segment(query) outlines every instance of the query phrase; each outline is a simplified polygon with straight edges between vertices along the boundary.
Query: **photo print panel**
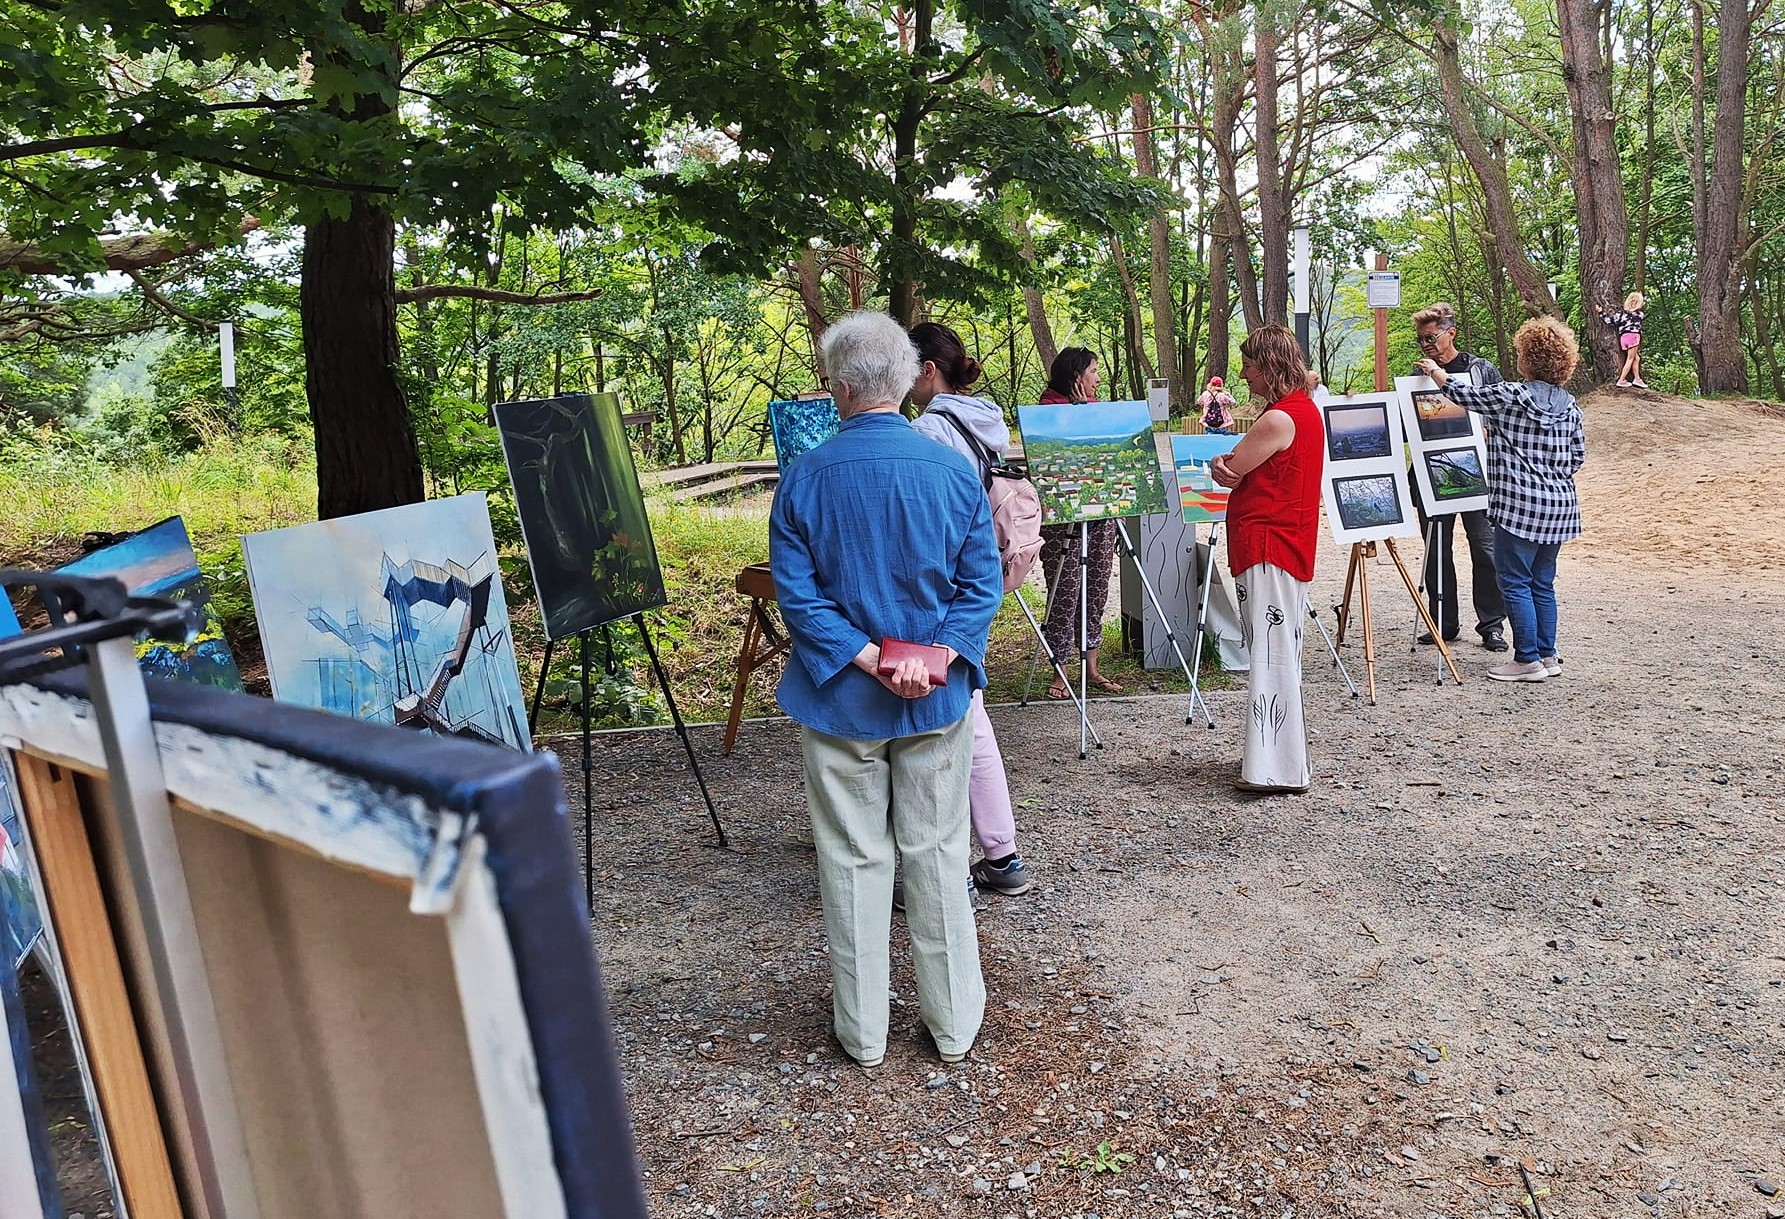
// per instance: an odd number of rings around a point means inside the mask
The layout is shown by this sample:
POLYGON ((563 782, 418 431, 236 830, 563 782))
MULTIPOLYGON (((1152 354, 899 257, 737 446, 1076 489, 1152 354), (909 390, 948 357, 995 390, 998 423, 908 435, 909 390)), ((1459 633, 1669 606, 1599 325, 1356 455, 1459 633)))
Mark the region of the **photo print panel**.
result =
POLYGON ((1327 437, 1328 461, 1345 462, 1391 457, 1390 400, 1383 399, 1363 402, 1354 405, 1349 402, 1325 406, 1323 414, 1327 437))
POLYGON ((121 580, 132 595, 165 597, 190 601, 203 611, 203 625, 195 639, 183 646, 144 638, 137 642, 138 662, 145 674, 190 681, 231 690, 243 690, 242 680, 198 564, 183 519, 175 515, 60 567, 62 573, 91 577, 111 577, 121 580))
POLYGON ((1146 401, 1121 401, 1017 406, 1028 474, 1040 493, 1044 525, 1165 513, 1168 509, 1163 472, 1146 401))
POLYGON ((597 394, 497 404, 494 410, 547 637, 559 639, 666 604, 667 598, 640 482, 626 435, 617 394, 597 394))
MULTIPOLYGON (((1456 404, 1427 377, 1397 377, 1396 389, 1413 457, 1414 490, 1428 517, 1484 510, 1488 507, 1487 468, 1485 434, 1479 417, 1456 404)), ((1451 375, 1449 382, 1468 386, 1473 382, 1468 373, 1451 375)))
POLYGON ((245 536, 243 547, 274 698, 434 734, 466 737, 525 750, 530 748, 524 704, 485 496, 480 492, 245 536))
POLYGON ((1225 521, 1230 490, 1215 483, 1210 466, 1214 458, 1231 452, 1242 436, 1204 435, 1177 435, 1171 437, 1173 459, 1183 519, 1187 524, 1225 521))
POLYGON ((768 407, 771 432, 779 469, 784 473, 797 458, 836 435, 842 423, 833 397, 820 397, 785 401, 771 401, 768 407))
POLYGON ((1342 396, 1321 386, 1313 394, 1327 432, 1322 499, 1335 542, 1342 545, 1418 534, 1418 525, 1408 481, 1401 412, 1391 394, 1342 396))

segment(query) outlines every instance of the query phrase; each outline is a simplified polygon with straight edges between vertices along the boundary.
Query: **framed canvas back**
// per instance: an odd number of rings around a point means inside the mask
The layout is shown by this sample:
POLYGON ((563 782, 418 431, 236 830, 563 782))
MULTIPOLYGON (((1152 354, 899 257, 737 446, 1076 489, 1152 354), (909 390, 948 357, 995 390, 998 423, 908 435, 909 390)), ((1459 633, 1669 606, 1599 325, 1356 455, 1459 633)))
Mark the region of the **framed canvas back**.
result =
POLYGON ((18 763, 23 810, 132 1219, 242 1219, 294 1215, 610 1216, 641 1219, 645 1211, 555 759, 401 731, 223 692, 156 682, 151 703, 154 775, 169 845, 149 884, 132 851, 145 822, 142 803, 120 804, 83 680, 0 687, 0 734, 18 763), (178 957, 172 972, 151 961, 158 947, 178 957))

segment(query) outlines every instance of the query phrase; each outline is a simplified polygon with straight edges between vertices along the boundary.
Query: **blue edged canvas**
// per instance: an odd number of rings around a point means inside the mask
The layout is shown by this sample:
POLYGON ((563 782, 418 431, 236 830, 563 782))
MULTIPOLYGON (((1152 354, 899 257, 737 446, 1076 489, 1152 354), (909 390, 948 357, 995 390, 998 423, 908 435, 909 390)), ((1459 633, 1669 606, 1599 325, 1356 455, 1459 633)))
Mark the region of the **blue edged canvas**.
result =
POLYGON ((480 492, 245 536, 243 547, 273 695, 280 700, 440 735, 462 736, 523 750, 530 748, 525 707, 485 495, 480 492))
POLYGON ((114 544, 95 551, 58 569, 65 574, 93 577, 112 577, 121 580, 132 594, 189 600, 203 610, 204 624, 196 638, 182 646, 144 638, 136 645, 139 664, 146 674, 184 680, 236 691, 243 688, 238 668, 224 635, 182 519, 176 515, 150 526, 114 544))
POLYGON ((840 417, 834 398, 823 398, 770 402, 768 408, 772 436, 779 468, 784 473, 798 457, 836 435, 841 425, 840 417))

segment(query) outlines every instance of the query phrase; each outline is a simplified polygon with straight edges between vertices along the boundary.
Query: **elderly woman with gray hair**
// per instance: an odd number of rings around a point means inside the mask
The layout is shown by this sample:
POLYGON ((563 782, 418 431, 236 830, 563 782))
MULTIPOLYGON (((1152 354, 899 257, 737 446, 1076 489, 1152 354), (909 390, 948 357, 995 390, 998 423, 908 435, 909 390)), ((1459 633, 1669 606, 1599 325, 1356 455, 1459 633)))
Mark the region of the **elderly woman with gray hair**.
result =
POLYGON ((970 699, 986 683, 983 661, 992 619, 1003 599, 1002 572, 987 499, 977 473, 963 456, 917 432, 898 410, 921 368, 908 334, 886 315, 857 312, 826 331, 820 352, 843 421, 837 436, 795 460, 779 483, 770 517, 770 561, 793 650, 776 694, 783 711, 802 725, 802 754, 834 984, 834 1034, 845 1053, 866 1068, 884 1059, 889 1021, 890 927, 895 851, 903 858, 906 910, 921 1014, 945 1063, 964 1060, 978 1034, 986 1004, 973 912, 965 884, 969 855, 970 699), (947 671, 933 674, 923 660, 910 657, 882 672, 881 643, 888 640, 938 646, 947 671))

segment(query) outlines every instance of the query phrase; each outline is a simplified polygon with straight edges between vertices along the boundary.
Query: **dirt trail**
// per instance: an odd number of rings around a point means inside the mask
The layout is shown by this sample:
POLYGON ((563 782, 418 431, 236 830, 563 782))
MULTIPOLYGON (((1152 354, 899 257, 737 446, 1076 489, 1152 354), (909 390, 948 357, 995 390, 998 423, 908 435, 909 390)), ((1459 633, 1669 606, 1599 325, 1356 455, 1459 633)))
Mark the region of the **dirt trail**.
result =
MULTIPOLYGON (((1212 694, 1217 731, 1186 728, 1181 699, 1099 700, 1094 711, 1110 747, 1080 762, 1068 707, 995 708, 1036 893, 988 902, 980 923, 993 1009, 973 1061, 944 1071, 918 1040, 908 974, 902 974, 888 1066, 865 1077, 827 1047, 828 976, 792 727, 752 723, 733 758, 705 763, 742 854, 701 846, 698 804, 673 738, 661 732, 608 738, 598 745, 598 931, 658 1215, 1129 1216, 1489 1216, 1519 1214, 1518 1158, 1529 1158, 1545 1216, 1785 1215, 1785 1119, 1785 681, 1776 633, 1785 616, 1785 503, 1766 492, 1785 470, 1785 421, 1751 406, 1608 394, 1588 400, 1589 465, 1580 479, 1589 537, 1564 551, 1560 581, 1565 678, 1509 688, 1480 679, 1490 654, 1463 646, 1464 686, 1435 686, 1430 651, 1411 651, 1411 612, 1391 567, 1377 563, 1379 705, 1350 699, 1323 655, 1307 661, 1316 786, 1307 797, 1238 800, 1232 790, 1241 695, 1212 694)), ((1322 554, 1315 603, 1337 600, 1343 554, 1322 554)), ((717 730, 699 730, 703 759, 717 751, 717 730)), ((1342 653, 1362 681, 1356 639, 1342 653)))

